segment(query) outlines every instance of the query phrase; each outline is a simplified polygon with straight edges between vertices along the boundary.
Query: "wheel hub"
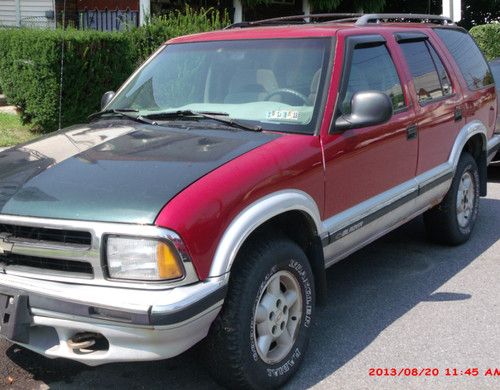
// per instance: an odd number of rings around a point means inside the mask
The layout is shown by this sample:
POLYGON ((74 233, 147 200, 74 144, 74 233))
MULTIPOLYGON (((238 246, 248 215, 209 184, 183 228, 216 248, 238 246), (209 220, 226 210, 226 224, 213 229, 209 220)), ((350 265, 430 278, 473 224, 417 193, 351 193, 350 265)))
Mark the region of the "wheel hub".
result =
POLYGON ((266 284, 257 303, 254 318, 254 329, 253 336, 258 354, 263 361, 270 364, 278 362, 285 358, 292 348, 297 337, 299 325, 301 321, 303 304, 300 286, 294 275, 288 271, 280 271, 272 276, 266 284))
POLYGON ((457 199, 457 219, 459 226, 463 228, 467 226, 470 222, 472 215, 474 207, 475 197, 475 187, 472 175, 470 172, 465 172, 461 178, 458 190, 457 199))

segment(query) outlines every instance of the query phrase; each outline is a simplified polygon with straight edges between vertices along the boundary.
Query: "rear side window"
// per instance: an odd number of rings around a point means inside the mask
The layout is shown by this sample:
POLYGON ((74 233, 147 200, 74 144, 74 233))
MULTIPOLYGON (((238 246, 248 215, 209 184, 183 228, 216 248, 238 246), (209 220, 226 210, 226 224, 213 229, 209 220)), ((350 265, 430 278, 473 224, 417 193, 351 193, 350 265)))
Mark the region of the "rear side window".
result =
POLYGON ((456 29, 448 29, 436 28, 435 31, 445 44, 459 67, 469 89, 474 90, 487 86, 493 83, 492 75, 484 58, 481 52, 469 34, 464 31, 456 29))
POLYGON ((349 114, 351 100, 354 94, 358 92, 373 90, 384 92, 391 98, 394 111, 401 109, 405 107, 405 103, 401 85, 394 63, 385 45, 381 45, 355 48, 352 55, 351 66, 346 91, 342 101, 341 110, 342 114, 349 114))
POLYGON ((427 40, 412 42, 405 42, 401 44, 401 47, 413 77, 414 82, 419 101, 423 103, 427 102, 431 100, 441 98, 451 94, 451 85, 445 69, 439 57, 427 40))

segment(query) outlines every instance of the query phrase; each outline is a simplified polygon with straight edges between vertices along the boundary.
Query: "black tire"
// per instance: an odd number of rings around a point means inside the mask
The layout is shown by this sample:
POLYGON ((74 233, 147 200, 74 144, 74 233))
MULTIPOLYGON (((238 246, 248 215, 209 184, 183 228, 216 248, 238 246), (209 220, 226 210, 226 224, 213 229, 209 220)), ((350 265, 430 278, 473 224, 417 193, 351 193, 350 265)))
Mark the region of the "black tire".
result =
MULTIPOLYGON (((298 369, 307 348, 314 310, 315 298, 313 274, 307 258, 302 249, 295 243, 281 236, 270 241, 268 236, 261 236, 244 247, 239 255, 231 273, 228 292, 221 312, 214 322, 204 345, 205 361, 212 376, 219 384, 232 389, 247 388, 251 389, 274 388, 281 386, 294 375, 298 369), (261 350, 256 343, 259 335, 256 326, 258 319, 255 308, 261 304, 264 297, 268 298, 271 290, 271 283, 278 278, 281 293, 289 292, 282 283, 294 280, 299 283, 293 285, 296 291, 300 290, 303 310, 300 319, 295 316, 297 323, 292 324, 293 316, 292 307, 287 311, 288 315, 286 328, 296 326, 296 337, 289 352, 277 343, 269 349, 269 355, 277 351, 285 355, 281 360, 274 363, 267 362, 261 358, 261 350)), ((282 311, 272 319, 280 322, 286 306, 281 305, 282 311)), ((266 320, 263 326, 272 322, 266 320)), ((273 304, 279 305, 276 300, 273 304)))
POLYGON ((472 156, 467 152, 463 152, 459 161, 450 189, 445 197, 439 205, 431 209, 424 214, 424 221, 427 233, 431 240, 438 243, 450 245, 458 245, 467 241, 470 237, 478 215, 479 207, 479 197, 480 181, 478 169, 476 162, 472 156), (468 199, 470 204, 467 208, 470 210, 470 215, 460 221, 459 214, 460 210, 457 206, 457 201, 461 195, 461 183, 464 177, 470 178, 474 199, 470 200, 466 197, 461 197, 468 199))

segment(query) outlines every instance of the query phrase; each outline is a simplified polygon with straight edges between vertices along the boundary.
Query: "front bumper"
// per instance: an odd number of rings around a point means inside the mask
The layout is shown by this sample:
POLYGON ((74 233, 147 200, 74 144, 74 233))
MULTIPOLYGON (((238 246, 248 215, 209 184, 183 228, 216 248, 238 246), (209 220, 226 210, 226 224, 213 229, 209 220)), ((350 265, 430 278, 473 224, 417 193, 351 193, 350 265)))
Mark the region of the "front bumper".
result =
POLYGON ((207 281, 166 290, 143 290, 69 284, 65 283, 36 280, 12 275, 2 274, 0 278, 0 294, 12 296, 27 296, 30 316, 29 339, 24 342, 14 341, 27 348, 51 358, 64 357, 93 366, 112 362, 157 360, 173 357, 183 352, 204 338, 221 308, 226 291, 227 277, 212 278, 207 281), (84 332, 96 333, 103 336, 109 345, 106 349, 84 352, 70 348, 68 342, 75 334, 84 332))

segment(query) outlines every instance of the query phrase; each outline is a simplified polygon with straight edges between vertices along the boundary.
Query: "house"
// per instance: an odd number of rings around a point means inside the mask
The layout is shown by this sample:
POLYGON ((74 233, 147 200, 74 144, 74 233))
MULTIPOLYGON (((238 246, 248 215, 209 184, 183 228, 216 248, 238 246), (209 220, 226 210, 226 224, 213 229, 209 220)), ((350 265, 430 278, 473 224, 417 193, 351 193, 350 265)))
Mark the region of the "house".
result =
POLYGON ((51 28, 55 27, 55 0, 0 0, 0 26, 19 27, 23 26, 30 27, 36 27, 51 28))
MULTIPOLYGON (((0 0, 0 26, 14 26, 55 27, 56 23, 60 25, 63 14, 65 23, 81 28, 109 31, 121 30, 128 25, 137 26, 144 23, 150 15, 164 14, 170 10, 182 8, 187 4, 194 8, 214 8, 228 11, 233 22, 248 21, 290 15, 309 14, 311 10, 311 4, 319 0, 269 0, 265 3, 246 0, 192 0, 188 2, 183 2, 176 0, 0 0)), ((456 21, 460 20, 461 8, 461 0, 442 0, 444 15, 452 17, 456 21)), ((345 6, 351 11, 355 4, 347 1, 345 6)), ((340 5, 338 1, 332 0, 332 4, 340 5)))
MULTIPOLYGON (((173 9, 183 8, 187 2, 172 0, 66 0, 66 20, 72 21, 74 25, 85 29, 89 28, 93 29, 111 31, 122 29, 126 25, 138 25, 144 23, 148 15, 163 14, 173 9)), ((308 13, 310 9, 309 0, 270 0, 268 4, 250 6, 251 2, 240 0, 192 0, 187 3, 193 8, 214 8, 228 11, 230 16, 233 21, 251 20, 297 14, 308 13)), ((63 15, 64 0, 55 0, 56 15, 63 15)))

